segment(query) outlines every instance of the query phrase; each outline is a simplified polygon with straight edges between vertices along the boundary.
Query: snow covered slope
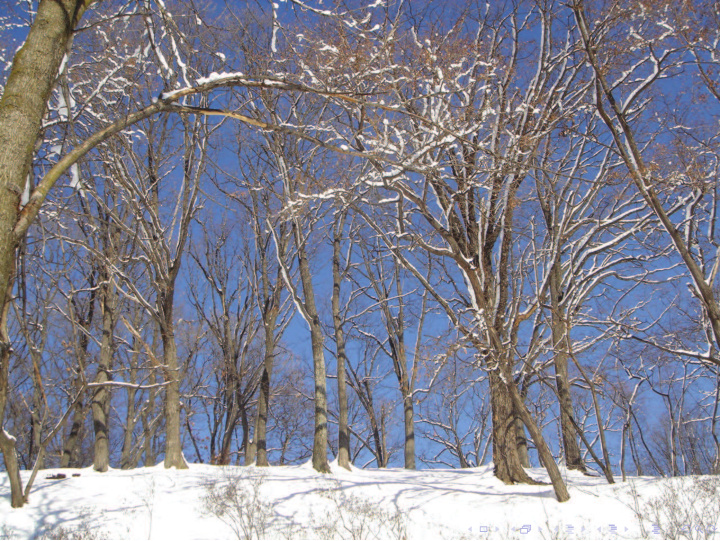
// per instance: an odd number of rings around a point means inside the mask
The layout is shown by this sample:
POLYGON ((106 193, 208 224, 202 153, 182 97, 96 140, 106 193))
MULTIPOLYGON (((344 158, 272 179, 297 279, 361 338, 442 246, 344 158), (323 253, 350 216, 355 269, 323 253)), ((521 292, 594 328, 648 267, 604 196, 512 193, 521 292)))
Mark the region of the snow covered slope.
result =
MULTIPOLYGON (((493 477, 491 467, 462 470, 343 470, 333 463, 333 474, 319 475, 309 465, 268 468, 192 465, 188 471, 166 470, 161 466, 100 474, 90 469, 40 471, 28 503, 23 509, 10 509, 8 480, 4 476, 0 488, 0 537, 11 538, 226 539, 253 537, 274 538, 396 538, 429 539, 445 538, 484 539, 504 538, 521 539, 663 538, 676 517, 653 512, 651 502, 672 493, 670 482, 651 478, 638 478, 608 486, 604 479, 566 472, 571 501, 559 505, 550 486, 505 486, 493 477), (49 479, 58 472, 67 475, 62 479, 49 479), (647 520, 639 521, 637 509, 647 520)), ((687 533, 695 537, 712 536, 718 514, 702 497, 705 489, 711 500, 718 501, 716 478, 688 479, 676 494, 686 494, 703 504, 703 519, 684 518, 687 533)), ((536 479, 547 480, 542 470, 531 470, 536 479)))

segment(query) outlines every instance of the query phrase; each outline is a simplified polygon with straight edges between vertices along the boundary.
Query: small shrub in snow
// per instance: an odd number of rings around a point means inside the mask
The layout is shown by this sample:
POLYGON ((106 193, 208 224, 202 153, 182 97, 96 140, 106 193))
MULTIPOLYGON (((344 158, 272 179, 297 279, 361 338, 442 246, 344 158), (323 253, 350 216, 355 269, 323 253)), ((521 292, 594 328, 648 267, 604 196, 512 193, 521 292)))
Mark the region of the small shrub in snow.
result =
POLYGON ((331 501, 331 508, 327 514, 325 520, 313 525, 313 535, 318 538, 329 539, 407 539, 407 526, 403 516, 397 506, 391 510, 386 510, 376 502, 356 495, 350 495, 340 487, 338 482, 323 491, 322 496, 331 501))
POLYGON ((274 515, 270 504, 261 497, 260 491, 266 475, 264 472, 250 471, 245 470, 240 474, 234 476, 223 482, 214 483, 208 487, 203 499, 204 510, 211 513, 220 519, 232 529, 238 539, 259 539, 263 537, 274 515))
POLYGON ((634 493, 635 511, 641 523, 651 522, 651 531, 643 527, 645 536, 651 538, 678 539, 720 539, 720 477, 705 477, 677 478, 663 480, 660 495, 650 500, 641 507, 637 498, 637 493, 634 493))
POLYGON ((268 537, 335 539, 407 539, 406 522, 398 509, 386 510, 373 501, 354 495, 349 495, 336 483, 321 491, 320 495, 327 505, 318 505, 315 510, 322 509, 320 516, 311 510, 310 527, 304 527, 275 512, 271 503, 262 497, 260 490, 267 474, 254 470, 247 470, 224 481, 209 485, 203 498, 203 509, 217 517, 231 528, 238 539, 260 539, 268 537))
POLYGON ((43 531, 37 539, 46 540, 84 540, 107 539, 108 536, 97 530, 90 527, 87 523, 83 522, 78 527, 73 527, 60 525, 43 531))

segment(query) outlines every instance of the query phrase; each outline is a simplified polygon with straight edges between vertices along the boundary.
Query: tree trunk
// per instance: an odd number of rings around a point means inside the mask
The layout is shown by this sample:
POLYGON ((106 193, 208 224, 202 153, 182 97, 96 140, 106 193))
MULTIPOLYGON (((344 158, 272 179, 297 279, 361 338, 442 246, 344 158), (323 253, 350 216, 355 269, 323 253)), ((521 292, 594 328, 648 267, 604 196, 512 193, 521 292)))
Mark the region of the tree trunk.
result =
POLYGON ((525 471, 523 467, 517 444, 516 415, 510 387, 506 382, 512 381, 510 371, 502 362, 497 369, 489 372, 492 413, 492 431, 493 459, 496 477, 507 484, 523 483, 538 484, 525 471), (502 370, 502 375, 498 372, 502 370))
MULTIPOLYGON (((10 435, 4 430, 0 429, 0 449, 3 454, 6 471, 10 482, 11 496, 11 507, 16 508, 23 507, 25 500, 16 451, 16 439, 10 435)), ((9 311, 11 291, 8 287, 3 309, 0 315, 0 420, 4 419, 5 410, 8 403, 9 381, 9 365, 12 354, 7 328, 7 320, 9 311)))
POLYGON ((39 1, 36 17, 25 42, 14 58, 11 70, 0 101, 0 186, 4 192, 0 200, 0 291, 6 291, 13 279, 15 251, 20 240, 14 231, 21 205, 21 195, 25 190, 36 143, 49 98, 63 57, 68 49, 74 27, 91 1, 69 0, 39 1))
POLYGON ((568 330, 566 322, 561 311, 560 302, 562 298, 560 261, 556 261, 550 273, 550 291, 552 311, 552 335, 554 354, 553 367, 554 365, 557 392, 560 403, 560 420, 566 466, 571 470, 586 471, 585 467, 577 440, 577 434, 570 418, 574 413, 570 391, 568 371, 568 354, 566 348, 566 337, 568 330))
POLYGON ((408 391, 403 398, 404 406, 404 416, 405 438, 404 452, 405 466, 406 469, 416 469, 415 456, 414 420, 414 412, 412 394, 408 391))
POLYGON ((110 400, 110 393, 107 387, 103 385, 110 380, 110 371, 114 348, 115 314, 117 306, 117 294, 111 281, 106 277, 103 287, 102 306, 102 330, 101 345, 95 382, 101 385, 95 388, 92 397, 92 411, 95 440, 94 445, 94 460, 93 467, 95 471, 106 472, 109 467, 109 428, 108 424, 110 400))
POLYGON ((340 294, 341 278, 340 259, 341 255, 340 244, 340 235, 343 229, 345 213, 339 219, 334 228, 333 251, 333 288, 331 301, 336 348, 337 376, 338 404, 338 465, 349 470, 350 466, 350 437, 348 423, 348 404, 346 384, 346 356, 345 341, 340 313, 340 294))
POLYGON ((391 335, 390 341, 391 349, 394 359, 394 366, 403 400, 404 418, 404 469, 415 469, 414 422, 414 415, 412 399, 413 394, 407 366, 407 355, 405 343, 405 335, 404 304, 402 283, 397 261, 395 261, 395 279, 399 305, 397 318, 393 318, 388 308, 386 317, 389 322, 388 329, 391 335))
POLYGON ((550 478, 555 492, 556 498, 561 503, 569 500, 570 496, 550 450, 545 441, 540 431, 523 402, 519 392, 514 383, 511 383, 508 387, 515 410, 522 419, 525 425, 528 429, 537 449, 538 455, 550 478))
MULTIPOLYGON (((126 423, 121 454, 120 465, 120 469, 131 469, 136 467, 136 459, 133 458, 133 435, 136 423, 136 407, 135 400, 137 393, 137 389, 129 387, 127 391, 127 404, 126 423)), ((136 337, 133 343, 133 353, 131 358, 130 381, 134 385, 137 381, 137 365, 139 345, 136 337)))
MULTIPOLYGON (((86 414, 84 401, 80 399, 73 406, 73 414, 71 428, 69 433, 64 443, 60 466, 61 468, 76 467, 82 466, 78 462, 78 454, 80 446, 81 435, 86 414)), ((76 384, 76 390, 82 387, 76 384)))
POLYGON ((274 349, 274 336, 269 337, 268 333, 272 334, 274 331, 266 326, 265 349, 264 365, 259 388, 256 423, 253 439, 253 445, 255 453, 251 460, 256 462, 257 466, 265 467, 269 466, 267 451, 267 425, 269 408, 270 388, 270 381, 272 373, 274 352, 268 351, 268 347, 274 349))
POLYGON ((38 462, 40 469, 44 469, 44 457, 41 451, 42 443, 42 438, 43 420, 41 417, 40 411, 43 406, 44 393, 42 387, 42 382, 40 374, 40 352, 29 344, 31 348, 33 392, 33 405, 30 414, 30 425, 31 437, 29 438, 30 448, 28 453, 28 457, 31 462, 38 462))
POLYGON ((188 467, 182 452, 181 432, 180 375, 173 325, 172 321, 165 321, 161 329, 166 377, 165 415, 166 429, 165 454, 164 464, 165 468, 187 469, 188 467))
POLYGON ((252 443, 248 445, 248 451, 246 455, 246 463, 255 461, 257 466, 265 467, 269 466, 267 451, 267 426, 269 411, 271 380, 273 370, 277 338, 275 334, 279 310, 281 277, 278 276, 271 294, 269 280, 266 257, 261 255, 263 297, 265 302, 263 310, 264 350, 263 370, 260 383, 255 426, 252 443))
MULTIPOLYGON (((73 410, 71 429, 64 443, 60 466, 63 468, 80 466, 78 457, 84 425, 86 412, 85 403, 81 396, 72 406, 73 410)), ((87 333, 80 331, 79 342, 76 353, 78 359, 77 368, 77 375, 74 381, 74 386, 77 394, 81 391, 84 385, 83 381, 85 376, 88 341, 87 333)), ((89 324, 92 319, 91 315, 79 324, 85 327, 85 323, 89 324)))
POLYGON ((246 453, 249 445, 249 424, 246 405, 243 405, 241 409, 240 420, 241 420, 242 436, 240 447, 240 452, 238 455, 246 453))
MULTIPOLYGON (((15 231, 22 195, 25 189, 36 143, 51 91, 55 82, 62 59, 68 49, 74 27, 91 1, 69 0, 39 1, 36 16, 24 44, 14 57, 12 67, 0 101, 0 188, 3 192, 0 198, 0 282, 2 323, 0 350, 0 424, 3 420, 9 392, 8 381, 11 347, 7 331, 7 307, 11 299, 11 290, 14 276, 16 251, 21 237, 15 231)), ((13 437, 0 430, 0 444, 11 483, 11 503, 13 507, 21 507, 24 501, 13 437)))
POLYGON ((528 445, 525 430, 525 426, 520 417, 516 417, 515 422, 515 426, 517 441, 517 447, 521 465, 525 468, 529 468, 531 467, 529 459, 528 445))
POLYGON ((131 469, 135 467, 132 459, 133 434, 135 426, 135 401, 136 389, 129 388, 127 394, 127 399, 128 403, 126 417, 126 427, 124 433, 122 451, 121 449, 120 469, 131 469))
POLYGON ((296 224, 293 225, 297 243, 299 268, 303 291, 305 309, 309 318, 308 325, 310 326, 315 388, 314 395, 315 409, 312 463, 315 470, 322 473, 330 473, 330 468, 327 459, 327 444, 328 438, 327 413, 326 371, 323 347, 323 336, 318 313, 316 308, 312 278, 305 248, 296 224))
POLYGON ((230 458, 233 433, 239 417, 238 392, 238 379, 234 367, 228 367, 231 380, 230 385, 227 385, 226 392, 230 397, 230 406, 227 411, 220 451, 216 463, 220 465, 230 465, 230 458))

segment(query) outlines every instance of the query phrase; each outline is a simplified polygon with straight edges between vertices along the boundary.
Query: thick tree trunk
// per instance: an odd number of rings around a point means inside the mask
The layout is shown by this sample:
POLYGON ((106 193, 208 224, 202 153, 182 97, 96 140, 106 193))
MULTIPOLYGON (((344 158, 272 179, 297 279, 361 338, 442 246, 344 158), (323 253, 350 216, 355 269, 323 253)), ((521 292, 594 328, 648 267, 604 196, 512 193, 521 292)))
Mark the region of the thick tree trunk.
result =
POLYGON ((566 336, 568 332, 567 325, 561 311, 560 301, 562 297, 560 269, 560 262, 556 261, 550 273, 550 291, 552 310, 552 334, 554 353, 553 361, 558 399, 560 403, 560 420, 566 466, 570 469, 585 472, 586 470, 577 440, 577 434, 571 419, 574 413, 570 391, 568 368, 568 356, 566 348, 566 336))
MULTIPOLYGON (((72 467, 80 467, 78 458, 85 419, 86 411, 86 405, 82 396, 72 406, 73 411, 70 431, 64 443, 60 466, 63 468, 72 467)), ((85 376, 87 349, 89 340, 86 333, 81 331, 78 338, 79 343, 76 349, 76 354, 78 359, 77 368, 77 375, 74 381, 74 386, 77 394, 81 392, 84 385, 83 381, 85 376)), ((92 321, 92 314, 93 310, 89 310, 89 316, 79 324, 84 327, 92 321)), ((90 305, 94 307, 94 299, 90 305)))
POLYGON ((234 372, 231 376, 232 380, 226 391, 230 396, 230 406, 227 412, 220 451, 216 462, 220 465, 226 465, 230 464, 230 459, 232 440, 236 424, 239 418, 239 409, 237 396, 238 392, 237 386, 238 386, 237 376, 234 372))
POLYGON ((269 465, 267 453, 267 426, 269 409, 270 387, 270 382, 272 374, 274 351, 267 352, 269 347, 274 349, 274 337, 268 337, 268 333, 273 333, 272 329, 266 327, 265 350, 266 348, 263 370, 260 381, 255 430, 253 438, 253 444, 255 451, 255 456, 250 459, 255 461, 257 466, 267 467, 269 465))
POLYGON ((537 426, 522 400, 520 393, 513 382, 508 387, 515 410, 521 418, 530 433, 536 446, 539 457, 549 476, 555 492, 556 498, 561 503, 569 500, 570 496, 553 456, 542 435, 541 431, 537 426))
POLYGON ((344 222, 344 214, 335 226, 335 232, 333 242, 333 288, 331 301, 336 348, 337 376, 338 406, 338 465, 349 470, 350 466, 350 436, 348 422, 348 404, 346 378, 346 354, 344 333, 342 327, 342 320, 340 314, 340 295, 341 277, 340 260, 341 256, 340 243, 340 236, 344 222))
POLYGON ((404 305, 402 284, 399 273, 396 267, 396 288, 398 296, 399 308, 397 318, 393 321, 389 309, 386 317, 393 323, 388 327, 392 335, 391 339, 392 353, 394 357, 395 370, 398 381, 399 389, 403 398, 404 422, 404 468, 409 469, 415 469, 414 413, 412 400, 413 394, 408 372, 405 339, 404 305))
POLYGON ((182 452, 181 431, 180 376, 174 332, 172 321, 165 321, 161 332, 162 336, 165 368, 166 373, 165 402, 165 411, 166 433, 164 467, 168 468, 187 469, 188 467, 182 452))
POLYGON ((249 443, 246 455, 246 464, 255 461, 257 466, 265 467, 269 465, 267 450, 267 428, 270 400, 271 379, 273 370, 277 338, 275 334, 279 311, 281 279, 279 275, 271 294, 266 259, 263 252, 261 256, 263 297, 265 302, 263 310, 264 349, 263 370, 260 383, 254 433, 252 443, 249 443))
POLYGON ((405 469, 416 469, 415 456, 414 420, 414 410, 412 398, 412 394, 408 391, 406 391, 403 399, 404 409, 404 418, 405 438, 404 451, 405 469))
POLYGON ((11 436, 4 431, 0 431, 0 448, 3 454, 5 467, 10 481, 11 497, 11 507, 18 508, 23 506, 25 502, 22 483, 20 476, 20 471, 16 451, 16 442, 15 438, 11 436))
MULTIPOLYGON (((64 443, 60 466, 61 468, 76 467, 82 466, 78 462, 78 456, 81 440, 81 435, 86 414, 84 401, 80 399, 73 406, 72 424, 68 435, 64 443)), ((76 391, 80 388, 76 384, 76 391)))
MULTIPOLYGON (((121 454, 120 465, 120 469, 131 469, 137 466, 137 453, 133 453, 133 435, 137 421, 136 418, 136 406, 135 401, 138 390, 129 386, 127 390, 127 404, 126 423, 121 454)), ((133 343, 133 353, 130 363, 130 383, 135 384, 137 381, 137 369, 140 344, 136 337, 133 343)))
MULTIPOLYGON (((0 449, 3 453, 5 468, 10 482, 11 494, 11 505, 14 509, 24 506, 25 500, 16 450, 16 439, 0 428, 0 449)), ((7 330, 7 321, 10 303, 10 291, 8 287, 3 309, 0 315, 0 420, 4 419, 5 410, 8 403, 9 381, 9 365, 12 354, 10 347, 10 341, 7 330)))
POLYGON ((303 291, 305 309, 309 318, 308 325, 310 326, 315 388, 314 393, 315 410, 314 421, 314 435, 312 459, 312 463, 315 470, 322 473, 329 473, 330 469, 327 458, 327 447, 328 437, 327 412, 326 371, 323 346, 323 336, 319 317, 316 306, 311 274, 304 243, 300 238, 300 233, 297 229, 297 225, 293 224, 297 241, 299 268, 303 291))
POLYGON ((127 399, 128 403, 126 415, 126 425, 123 438, 123 444, 121 452, 120 467, 122 469, 131 469, 135 467, 132 458, 133 438, 133 434, 135 426, 135 396, 137 392, 136 389, 129 388, 127 394, 127 399))
MULTIPOLYGON (((63 57, 68 49, 73 30, 91 0, 53 0, 38 3, 37 13, 25 43, 15 55, 10 73, 0 100, 0 206, 0 290, 2 294, 0 312, 4 314, 3 329, 0 334, 0 361, 3 365, 0 369, 0 412, 4 415, 9 390, 8 385, 9 363, 11 356, 10 343, 6 328, 7 306, 14 277, 16 249, 21 237, 15 230, 22 196, 25 189, 43 116, 63 57)), ((21 507, 24 501, 19 475, 14 439, 0 429, 0 444, 11 483, 11 502, 13 507, 21 507)), ((0 415, 0 424, 5 419, 0 415)))
MULTIPOLYGON (((399 389, 403 398, 404 444, 404 467, 407 469, 416 469, 415 459, 414 416, 414 410, 412 401, 413 395, 408 374, 406 352, 404 340, 404 333, 403 322, 399 321, 394 340, 390 342, 395 344, 392 351, 395 363, 395 369, 398 380, 399 389)), ((399 320, 404 316, 401 304, 399 320)))
POLYGON ((529 457, 528 446, 525 430, 525 426, 519 416, 515 418, 515 426, 517 441, 517 447, 521 465, 525 468, 531 468, 529 457))
POLYGON ((492 429, 493 459, 496 477, 507 484, 523 483, 538 484, 524 470, 517 443, 516 414, 512 398, 510 387, 506 382, 512 381, 508 367, 501 365, 495 370, 489 371, 492 412, 492 429), (498 373, 502 369, 502 374, 498 373))
POLYGON ((241 409, 240 420, 241 420, 242 436, 240 448, 240 452, 238 455, 246 453, 249 445, 249 422, 247 413, 247 409, 244 404, 241 409))
POLYGON ((95 388, 92 397, 92 411, 95 440, 94 441, 94 460, 93 467, 95 471, 106 472, 109 467, 109 428, 108 424, 110 400, 110 393, 107 387, 103 385, 110 380, 110 372, 114 349, 115 314, 117 306, 117 294, 110 280, 106 278, 103 288, 102 305, 102 332, 100 352, 95 380, 100 386, 95 388))

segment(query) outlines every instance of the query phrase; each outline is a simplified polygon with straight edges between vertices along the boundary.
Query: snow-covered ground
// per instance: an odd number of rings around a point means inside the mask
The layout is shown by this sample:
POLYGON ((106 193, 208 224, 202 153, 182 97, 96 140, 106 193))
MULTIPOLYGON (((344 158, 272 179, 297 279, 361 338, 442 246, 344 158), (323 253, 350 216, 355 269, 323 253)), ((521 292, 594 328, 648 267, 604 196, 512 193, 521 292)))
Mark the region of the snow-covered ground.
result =
MULTIPOLYGON (((0 488, 0 537, 9 538, 228 539, 251 537, 271 538, 395 538, 426 539, 449 538, 476 539, 500 538, 523 539, 664 538, 669 524, 653 525, 650 501, 669 494, 667 481, 650 478, 638 478, 608 486, 603 478, 565 473, 572 499, 562 505, 555 500, 551 486, 506 486, 494 478, 490 467, 461 470, 343 470, 333 463, 333 474, 318 475, 309 465, 267 468, 193 465, 187 471, 167 470, 161 466, 100 474, 90 469, 41 471, 37 478, 28 505, 21 509, 10 509, 9 484, 4 474, 0 488), (57 472, 66 474, 65 479, 48 479, 57 472), (640 522, 636 510, 647 517, 640 522)), ((706 486, 713 501, 718 501, 714 479, 685 479, 679 494, 691 495, 698 502, 706 486)), ((699 511, 706 514, 704 531, 698 530, 698 519, 686 518, 687 533, 696 538, 714 535, 708 521, 717 519, 711 505, 699 511)), ((547 480, 543 470, 530 470, 535 479, 547 480)))

